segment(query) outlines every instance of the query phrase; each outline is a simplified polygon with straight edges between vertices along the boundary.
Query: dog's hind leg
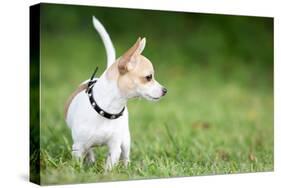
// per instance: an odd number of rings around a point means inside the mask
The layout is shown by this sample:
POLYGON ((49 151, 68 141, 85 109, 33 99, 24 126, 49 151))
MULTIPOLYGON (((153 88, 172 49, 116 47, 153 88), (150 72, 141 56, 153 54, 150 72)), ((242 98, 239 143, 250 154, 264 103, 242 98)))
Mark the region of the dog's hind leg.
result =
POLYGON ((83 160, 84 157, 86 153, 86 149, 84 148, 82 144, 74 143, 72 146, 72 154, 73 158, 77 159, 78 160, 83 160))
POLYGON ((93 150, 90 148, 87 152, 85 158, 85 160, 87 164, 91 164, 95 162, 95 156, 93 150))

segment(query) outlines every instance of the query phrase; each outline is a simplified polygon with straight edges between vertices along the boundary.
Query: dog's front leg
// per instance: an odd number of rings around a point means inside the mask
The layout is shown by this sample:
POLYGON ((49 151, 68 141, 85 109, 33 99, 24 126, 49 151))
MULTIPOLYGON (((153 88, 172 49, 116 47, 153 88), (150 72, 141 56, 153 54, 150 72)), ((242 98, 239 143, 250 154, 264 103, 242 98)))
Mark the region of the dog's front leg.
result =
POLYGON ((128 133, 123 139, 121 146, 121 159, 125 167, 127 167, 129 162, 130 162, 130 136, 129 131, 128 133))
POLYGON ((111 171, 114 166, 119 160, 121 152, 121 150, 120 143, 118 142, 110 142, 112 143, 108 144, 109 150, 105 167, 105 171, 111 171))

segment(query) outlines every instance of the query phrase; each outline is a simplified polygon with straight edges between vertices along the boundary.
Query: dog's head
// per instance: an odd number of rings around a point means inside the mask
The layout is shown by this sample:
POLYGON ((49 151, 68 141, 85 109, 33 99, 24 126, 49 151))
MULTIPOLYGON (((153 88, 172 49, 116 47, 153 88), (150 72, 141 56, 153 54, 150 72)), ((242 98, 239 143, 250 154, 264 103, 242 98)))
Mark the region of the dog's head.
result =
POLYGON ((127 97, 127 98, 140 97, 144 98, 148 100, 156 101, 158 100, 167 93, 167 89, 158 83, 155 79, 153 66, 149 59, 148 59, 141 54, 145 47, 146 41, 145 37, 143 39, 139 38, 133 46, 119 58, 113 66, 109 68, 109 72, 108 76, 112 79, 112 78, 116 79, 119 88, 123 95, 127 97))

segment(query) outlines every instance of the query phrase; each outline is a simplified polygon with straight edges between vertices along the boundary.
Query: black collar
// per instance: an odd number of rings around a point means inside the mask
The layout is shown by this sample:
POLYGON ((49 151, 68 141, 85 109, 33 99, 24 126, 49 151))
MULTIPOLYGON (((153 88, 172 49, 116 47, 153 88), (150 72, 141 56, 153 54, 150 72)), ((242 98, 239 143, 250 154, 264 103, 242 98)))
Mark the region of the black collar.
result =
POLYGON ((93 80, 98 68, 97 67, 91 78, 89 82, 87 87, 86 92, 88 94, 89 100, 92 106, 98 114, 99 114, 104 117, 108 119, 116 119, 123 115, 123 113, 125 109, 125 106, 119 113, 115 114, 112 114, 107 112, 101 108, 99 106, 95 100, 93 94, 92 90, 94 86, 97 81, 98 80, 93 80))

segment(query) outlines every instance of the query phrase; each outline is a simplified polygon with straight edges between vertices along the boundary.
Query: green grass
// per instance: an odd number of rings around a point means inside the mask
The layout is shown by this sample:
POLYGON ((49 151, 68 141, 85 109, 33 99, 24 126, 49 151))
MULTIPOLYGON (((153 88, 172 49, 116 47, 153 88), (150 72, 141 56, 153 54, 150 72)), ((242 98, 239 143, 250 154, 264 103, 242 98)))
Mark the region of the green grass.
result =
MULTIPOLYGON (((69 82, 67 78, 55 81, 49 87, 43 78, 42 92, 41 157, 41 175, 43 184, 84 182, 164 177, 246 172, 269 171, 273 169, 273 102, 271 89, 264 90, 264 86, 250 87, 231 79, 225 80, 214 77, 215 72, 193 68, 191 71, 188 67, 177 66, 169 67, 156 67, 156 72, 160 74, 158 80, 166 86, 169 90, 168 94, 158 103, 152 103, 142 100, 133 100, 129 102, 130 126, 132 140, 131 161, 130 167, 126 169, 120 165, 112 173, 104 174, 103 168, 106 152, 105 148, 96 148, 97 162, 92 166, 84 166, 71 160, 71 134, 63 119, 63 104, 71 91, 82 79, 75 76, 70 78, 76 82, 69 82)), ((83 79, 90 75, 79 71, 83 79)), ((49 65, 47 69, 57 68, 49 65)), ((53 74, 65 74, 58 71, 53 74)))
MULTIPOLYGON (((210 26, 209 35, 204 35, 207 27, 198 27, 195 32, 190 31, 187 43, 179 35, 159 41, 158 32, 150 33, 144 54, 151 59, 155 67, 157 80, 168 88, 168 93, 161 101, 154 103, 143 100, 131 100, 128 105, 131 137, 132 141, 130 166, 126 169, 120 164, 111 172, 105 173, 103 169, 107 148, 103 147, 94 149, 98 159, 95 164, 89 166, 73 160, 71 156, 71 147, 72 143, 71 134, 64 120, 63 107, 68 96, 80 82, 89 78, 96 65, 100 65, 99 76, 103 70, 105 62, 105 53, 101 42, 91 29, 90 33, 49 33, 42 33, 41 70, 41 148, 40 152, 41 178, 42 184, 56 184, 104 181, 201 175, 216 174, 241 173, 273 170, 273 63, 270 61, 263 63, 270 54, 254 53, 261 52, 260 46, 256 45, 249 51, 244 49, 242 53, 233 48, 222 45, 225 40, 224 35, 217 34, 218 31, 210 26)), ((114 39, 119 56, 133 41, 125 36, 121 36, 114 39)), ((266 36, 259 39, 266 41, 266 36)))

